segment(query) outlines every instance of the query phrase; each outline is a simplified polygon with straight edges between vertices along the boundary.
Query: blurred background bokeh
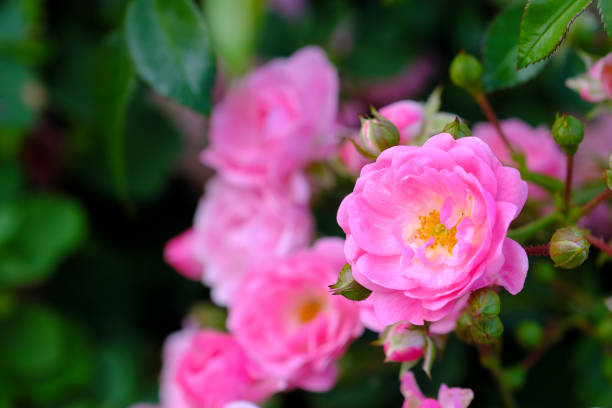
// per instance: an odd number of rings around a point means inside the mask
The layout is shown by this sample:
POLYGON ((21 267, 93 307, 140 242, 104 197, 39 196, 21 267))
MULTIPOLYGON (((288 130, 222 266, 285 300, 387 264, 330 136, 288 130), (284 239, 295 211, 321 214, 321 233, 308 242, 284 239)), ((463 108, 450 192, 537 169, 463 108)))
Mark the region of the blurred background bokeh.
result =
MULTIPOLYGON (((163 260, 163 246, 172 237, 189 227, 205 180, 212 174, 197 159, 206 142, 206 118, 161 96, 134 76, 124 37, 125 0, 0 0, 0 408, 123 408, 137 401, 156 401, 163 340, 191 313, 214 324, 223 321, 209 303, 208 289, 177 274, 163 260)), ((461 49, 480 56, 487 27, 500 10, 513 1, 495 0, 309 0, 206 0, 202 5, 219 62, 212 102, 219 99, 228 80, 273 57, 286 56, 305 45, 316 44, 324 48, 337 67, 342 81, 342 121, 353 126, 369 105, 380 106, 404 98, 424 100, 438 83, 443 85, 442 110, 457 113, 471 123, 484 119, 475 103, 448 82, 447 65, 461 49)), ((523 407, 612 406, 612 364, 604 364, 604 347, 598 342, 572 333, 555 347, 530 372, 517 396, 523 407)), ((519 117, 533 125, 552 123, 557 110, 584 115, 590 106, 564 85, 565 79, 585 71, 575 47, 595 54, 605 54, 610 45, 592 8, 574 24, 567 40, 573 47, 563 47, 534 79, 519 87, 494 93, 490 98, 500 117, 519 117)), ((376 336, 370 332, 352 345, 341 363, 343 373, 335 390, 319 395, 299 391, 274 397, 269 407, 399 407, 402 403, 395 364, 382 365, 383 352, 369 344, 376 336)), ((433 368, 433 381, 418 377, 424 392, 433 395, 441 382, 478 390, 473 407, 491 407, 500 404, 491 377, 477 364, 477 353, 450 336, 443 358, 433 368)), ((501 299, 505 329, 505 359, 510 365, 526 353, 513 334, 525 319, 543 323, 547 311, 563 307, 561 299, 545 285, 530 277, 522 294, 501 299)), ((334 217, 343 192, 317 197, 314 213, 321 233, 341 235, 334 217)), ((600 297, 612 288, 612 273, 586 273, 593 261, 573 277, 600 297)), ((547 275, 548 262, 532 265, 531 276, 547 275)))

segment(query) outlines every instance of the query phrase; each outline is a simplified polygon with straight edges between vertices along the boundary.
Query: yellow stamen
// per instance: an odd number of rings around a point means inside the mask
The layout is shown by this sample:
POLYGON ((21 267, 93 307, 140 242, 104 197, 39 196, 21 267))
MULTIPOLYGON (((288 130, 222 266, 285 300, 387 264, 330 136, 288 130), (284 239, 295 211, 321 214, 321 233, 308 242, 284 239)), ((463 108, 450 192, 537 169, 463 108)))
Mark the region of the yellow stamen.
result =
POLYGON ((440 220, 440 214, 438 210, 432 210, 427 216, 419 216, 419 227, 416 231, 416 237, 426 242, 431 236, 436 240, 430 248, 443 247, 450 253, 457 242, 456 234, 457 230, 456 225, 449 229, 446 228, 444 224, 440 220))
POLYGON ((307 323, 315 318, 321 310, 322 306, 321 302, 315 299, 312 299, 302 304, 298 311, 298 319, 301 324, 307 323))

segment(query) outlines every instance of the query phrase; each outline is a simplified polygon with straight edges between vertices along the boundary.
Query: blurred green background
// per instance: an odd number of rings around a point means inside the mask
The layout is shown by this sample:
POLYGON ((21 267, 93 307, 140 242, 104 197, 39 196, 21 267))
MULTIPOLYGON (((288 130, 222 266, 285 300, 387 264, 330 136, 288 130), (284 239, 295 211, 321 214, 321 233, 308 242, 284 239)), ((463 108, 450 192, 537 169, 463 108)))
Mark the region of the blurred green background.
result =
MULTIPOLYGON (((206 144, 205 119, 154 93, 150 87, 136 77, 126 46, 124 23, 127 0, 0 0, 0 408, 19 407, 122 408, 139 401, 156 401, 163 339, 177 329, 195 303, 208 301, 208 289, 181 277, 163 262, 164 242, 189 227, 204 181, 211 172, 197 163, 197 152, 206 144)), ((245 72, 252 65, 311 44, 323 46, 339 70, 347 122, 355 121, 368 104, 381 105, 403 98, 425 99, 436 84, 443 84, 442 110, 459 114, 470 122, 484 120, 475 103, 461 90, 450 85, 446 67, 460 49, 480 56, 488 24, 509 1, 462 0, 362 1, 340 0, 303 1, 303 10, 289 12, 278 3, 259 0, 210 0, 202 4, 224 80, 245 72)), ((523 378, 514 378, 521 407, 612 406, 612 362, 608 345, 572 331, 523 378)), ((397 375, 398 365, 384 364, 382 351, 368 344, 376 337, 370 332, 352 346, 342 362, 342 377, 335 390, 319 395, 298 391, 273 398, 270 407, 401 407, 397 375)), ((574 49, 565 47, 526 85, 493 93, 491 100, 501 118, 516 116, 533 124, 551 124, 557 110, 583 114, 590 108, 563 84, 566 78, 583 72, 584 66, 574 49)), ((504 359, 511 366, 528 353, 514 337, 517 328, 526 321, 544 324, 550 316, 576 307, 557 296, 538 276, 545 280, 551 266, 544 261, 532 267, 525 291, 515 297, 503 296, 502 316, 506 329, 504 359)), ((501 406, 492 378, 478 364, 477 352, 451 336, 441 359, 434 365, 432 382, 418 374, 424 392, 434 396, 440 383, 473 388, 477 394, 472 407, 501 406)), ((592 9, 577 20, 569 35, 569 43, 592 53, 604 53, 610 48, 592 9)), ((596 273, 593 260, 578 273, 566 275, 600 298, 612 289, 611 271, 596 273)), ((319 232, 339 235, 334 214, 345 190, 323 195, 315 206, 319 232)), ((220 96, 224 81, 218 78, 212 101, 220 96)))

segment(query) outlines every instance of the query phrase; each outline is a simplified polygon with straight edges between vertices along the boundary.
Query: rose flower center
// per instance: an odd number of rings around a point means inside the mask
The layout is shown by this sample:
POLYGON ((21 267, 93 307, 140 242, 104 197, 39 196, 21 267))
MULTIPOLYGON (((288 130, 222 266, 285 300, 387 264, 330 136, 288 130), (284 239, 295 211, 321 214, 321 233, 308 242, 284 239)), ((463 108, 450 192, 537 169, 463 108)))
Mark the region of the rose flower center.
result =
POLYGON ((319 300, 315 299, 310 299, 301 305, 298 310, 298 321, 302 324, 306 323, 314 319, 318 314, 322 308, 322 304, 319 300))
POLYGON ((456 234, 457 230, 456 225, 449 229, 448 230, 440 220, 440 214, 438 210, 432 210, 425 216, 419 216, 419 226, 415 233, 415 237, 424 241, 426 241, 433 237, 435 241, 430 248, 435 249, 439 247, 446 249, 450 254, 457 242, 456 234))

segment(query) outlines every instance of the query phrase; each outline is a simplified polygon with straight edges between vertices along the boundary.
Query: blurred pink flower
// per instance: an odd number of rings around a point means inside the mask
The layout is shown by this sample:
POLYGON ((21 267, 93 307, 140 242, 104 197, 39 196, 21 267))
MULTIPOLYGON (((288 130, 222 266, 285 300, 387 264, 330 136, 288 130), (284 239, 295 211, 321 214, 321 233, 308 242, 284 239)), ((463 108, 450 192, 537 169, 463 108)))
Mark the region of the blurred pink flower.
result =
MULTIPOLYGON (((612 115, 603 115, 593 121, 586 124, 584 138, 578 149, 574 159, 575 164, 574 171, 574 186, 582 186, 590 182, 603 180, 603 175, 608 166, 609 157, 612 151, 612 115)), ((602 203, 589 214, 580 221, 579 226, 590 229, 596 235, 607 239, 612 238, 612 214, 609 203, 602 203)))
POLYGON ((197 236, 193 228, 189 229, 170 240, 166 245, 164 251, 164 257, 167 263, 171 266, 178 272, 189 279, 200 280, 203 272, 202 263, 195 258, 196 238, 197 236))
POLYGON ((442 384, 439 391, 437 400, 425 397, 420 390, 412 372, 408 371, 402 376, 401 383, 401 387, 402 393, 405 397, 405 401, 402 408, 467 408, 473 399, 473 394, 472 390, 463 388, 449 388, 444 384, 442 384))
POLYGON ((293 174, 310 162, 324 158, 332 152, 337 143, 335 124, 338 107, 338 77, 335 69, 329 62, 321 49, 314 47, 306 47, 287 59, 276 59, 258 69, 231 87, 225 97, 213 110, 211 118, 210 145, 202 154, 202 161, 216 169, 224 178, 237 185, 275 187, 287 185, 293 174))
POLYGON ((193 229, 175 238, 168 243, 165 254, 166 261, 187 277, 198 278, 212 288, 212 298, 218 305, 226 305, 230 304, 246 270, 262 261, 283 256, 308 245, 313 235, 313 221, 307 205, 296 202, 286 195, 266 190, 236 187, 215 176, 209 182, 204 196, 200 201, 195 217, 193 229), (200 265, 199 277, 196 269, 196 265, 200 265))
MULTIPOLYGON (((400 144, 410 144, 419 134, 423 125, 425 112, 421 104, 417 102, 409 100, 402 100, 391 104, 379 109, 379 114, 391 121, 397 127, 400 134, 400 144)), ((362 167, 371 161, 361 155, 350 140, 346 140, 341 146, 339 150, 339 157, 348 170, 352 173, 358 174, 362 167)), ((367 132, 369 123, 365 122, 360 132, 367 132)), ((377 151, 376 147, 367 144, 368 140, 366 139, 366 147, 372 151, 377 151)), ((355 136, 355 142, 361 143, 359 136, 355 136)))
POLYGON ((568 79, 566 83, 568 87, 578 92, 583 99, 589 102, 601 102, 612 97, 612 52, 597 61, 591 66, 587 72, 576 77, 568 79))
POLYGON ((203 330, 185 329, 169 336, 164 346, 160 398, 162 408, 224 408, 228 403, 239 400, 259 402, 267 398, 284 387, 283 383, 265 378, 249 360, 237 342, 231 335, 213 330, 203 330))
POLYGON ((502 285, 512 294, 518 293, 523 287, 528 265, 526 253, 520 245, 506 237, 508 226, 521 210, 527 196, 527 186, 516 169, 503 166, 483 141, 473 136, 455 140, 448 133, 431 137, 423 146, 396 146, 384 151, 375 162, 364 167, 352 193, 345 197, 338 210, 338 222, 347 235, 344 250, 355 279, 370 290, 376 318, 381 324, 388 325, 403 320, 420 326, 425 321, 438 321, 454 313, 460 300, 472 291, 491 285, 502 285))
POLYGON ((301 251, 283 259, 255 265, 249 271, 229 312, 228 327, 253 360, 271 377, 287 381, 290 387, 298 387, 312 391, 327 391, 334 385, 337 374, 337 362, 351 341, 362 333, 363 329, 359 319, 359 304, 343 297, 330 295, 328 285, 336 282, 339 271, 345 263, 342 248, 342 240, 335 238, 326 238, 318 240, 311 249, 301 251))
MULTIPOLYGON (((525 154, 527 167, 532 171, 561 179, 565 176, 565 156, 554 140, 548 128, 544 126, 533 128, 519 119, 509 119, 501 122, 502 130, 516 151, 525 154)), ((473 136, 484 140, 489 146, 493 152, 504 164, 513 166, 517 165, 512 158, 509 151, 499 135, 492 125, 488 123, 479 123, 474 127, 473 136)), ((529 198, 540 199, 547 197, 546 191, 533 183, 529 183, 529 198)))

